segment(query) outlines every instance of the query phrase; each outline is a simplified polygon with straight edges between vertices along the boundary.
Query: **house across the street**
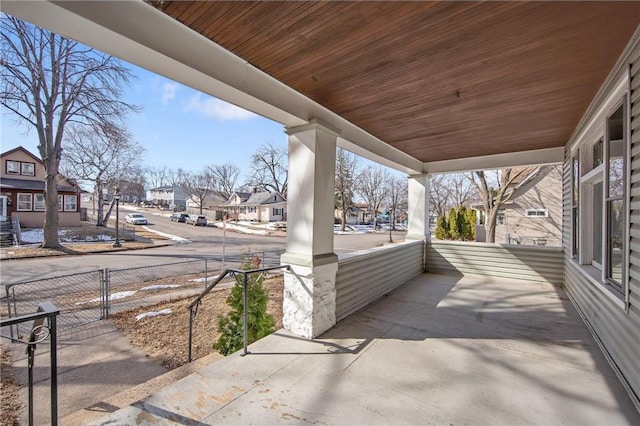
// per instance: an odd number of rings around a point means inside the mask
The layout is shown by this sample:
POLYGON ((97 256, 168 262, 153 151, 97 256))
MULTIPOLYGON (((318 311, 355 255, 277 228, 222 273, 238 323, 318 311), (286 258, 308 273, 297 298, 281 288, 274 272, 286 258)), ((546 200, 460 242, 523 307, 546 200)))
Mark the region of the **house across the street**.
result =
MULTIPOLYGON (((36 228, 43 226, 45 210, 45 170, 41 159, 22 147, 18 147, 0 154, 1 171, 0 176, 0 214, 4 217, 18 218, 21 227, 36 228)), ((59 220, 60 226, 80 226, 80 196, 81 190, 76 181, 59 174, 57 178, 59 220)))
POLYGON ((265 222, 286 221, 287 201, 281 193, 265 191, 259 192, 255 187, 253 192, 234 192, 229 198, 221 207, 226 211, 229 218, 235 220, 265 222))
MULTIPOLYGON (((495 241, 499 243, 548 246, 561 246, 562 208, 562 175, 561 164, 532 167, 524 172, 521 180, 514 184, 513 194, 498 212, 495 230, 495 241)), ((476 232, 476 241, 484 241, 484 226, 478 226, 476 232)), ((483 221, 483 213, 480 205, 474 206, 478 213, 479 224, 483 221)))

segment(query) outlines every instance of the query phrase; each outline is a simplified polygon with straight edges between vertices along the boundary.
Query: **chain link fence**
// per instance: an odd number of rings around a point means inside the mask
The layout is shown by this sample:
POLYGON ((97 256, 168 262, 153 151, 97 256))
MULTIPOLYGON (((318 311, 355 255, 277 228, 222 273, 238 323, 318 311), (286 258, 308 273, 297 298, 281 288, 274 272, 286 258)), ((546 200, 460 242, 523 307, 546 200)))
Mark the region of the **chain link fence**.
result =
MULTIPOLYGON (((64 275, 50 278, 5 285, 5 293, 3 297, 2 316, 11 318, 36 312, 40 302, 47 300, 53 302, 60 310, 58 325, 58 330, 66 330, 103 319, 103 311, 101 307, 104 298, 104 270, 97 270, 89 272, 64 275)), ((30 331, 30 324, 22 324, 13 328, 11 332, 13 337, 28 335, 30 331), (24 326, 24 330, 19 328, 24 326)))
MULTIPOLYGON (((220 256, 167 262, 162 264, 129 268, 104 269, 6 285, 0 312, 2 317, 10 318, 36 312, 39 303, 45 300, 51 300, 61 311, 58 320, 58 328, 61 334, 78 327, 107 318, 113 313, 169 301, 195 297, 199 294, 222 273, 223 269, 234 268, 239 269, 246 263, 260 259, 259 267, 271 267, 280 265, 281 250, 231 254, 224 257, 220 256)), ((30 329, 13 328, 11 334, 28 335, 30 329)), ((233 279, 228 278, 229 285, 233 285, 233 279)))

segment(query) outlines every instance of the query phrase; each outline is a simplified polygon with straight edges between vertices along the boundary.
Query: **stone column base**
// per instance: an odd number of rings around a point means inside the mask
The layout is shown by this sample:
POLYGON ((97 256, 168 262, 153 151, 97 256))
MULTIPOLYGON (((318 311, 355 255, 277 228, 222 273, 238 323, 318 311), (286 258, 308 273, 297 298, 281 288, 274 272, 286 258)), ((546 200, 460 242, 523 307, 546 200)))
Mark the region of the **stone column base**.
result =
POLYGON ((292 271, 285 271, 284 276, 283 323, 284 328, 299 336, 309 339, 315 338, 332 327, 336 324, 336 275, 338 266, 337 262, 327 263, 317 266, 302 266, 292 265, 292 271))

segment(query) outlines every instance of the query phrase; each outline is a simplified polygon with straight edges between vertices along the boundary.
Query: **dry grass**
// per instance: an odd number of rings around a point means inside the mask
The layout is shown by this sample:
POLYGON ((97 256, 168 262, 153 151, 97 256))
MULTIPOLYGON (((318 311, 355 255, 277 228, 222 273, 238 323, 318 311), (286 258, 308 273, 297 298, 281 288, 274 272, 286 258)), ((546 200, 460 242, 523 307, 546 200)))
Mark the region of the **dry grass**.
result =
POLYGON ((63 243, 62 248, 58 250, 38 247, 34 246, 18 247, 6 247, 0 249, 0 259, 14 259, 38 257, 64 256, 73 255, 81 255, 90 253, 94 253, 118 251, 142 249, 157 246, 153 242, 149 243, 136 241, 134 242, 125 242, 121 248, 114 248, 112 242, 108 243, 88 243, 84 244, 80 243, 66 244, 63 243))
POLYGON ((6 247, 0 248, 0 260, 40 257, 75 255, 81 255, 89 253, 97 253, 150 248, 168 242, 168 238, 145 230, 141 226, 126 225, 126 231, 135 228, 135 235, 146 239, 149 241, 136 241, 126 233, 120 236, 123 246, 119 248, 113 247, 113 241, 98 241, 98 235, 107 235, 115 239, 115 230, 111 228, 97 227, 92 224, 85 223, 81 226, 64 229, 64 239, 72 242, 63 242, 61 249, 56 250, 38 247, 37 245, 28 245, 16 247, 6 247))
MULTIPOLYGON (((118 329, 125 334, 133 345, 145 351, 148 355, 167 368, 173 369, 187 363, 188 353, 188 337, 189 315, 188 307, 195 297, 190 297, 180 300, 161 303, 114 314, 111 319, 118 329), (136 321, 136 316, 142 313, 159 311, 164 309, 171 309, 172 314, 146 318, 136 321)), ((193 323, 193 335, 192 356, 194 360, 215 352, 213 346, 217 339, 217 320, 231 310, 225 302, 231 290, 224 289, 211 292, 203 299, 193 323)), ((264 280, 263 285, 269 296, 268 311, 276 319, 276 330, 282 327, 282 318, 283 279, 281 275, 264 280)))
POLYGON ((6 350, 4 346, 0 345, 0 426, 14 426, 19 425, 18 419, 23 408, 18 391, 19 387, 13 378, 11 366, 12 362, 10 353, 6 350))

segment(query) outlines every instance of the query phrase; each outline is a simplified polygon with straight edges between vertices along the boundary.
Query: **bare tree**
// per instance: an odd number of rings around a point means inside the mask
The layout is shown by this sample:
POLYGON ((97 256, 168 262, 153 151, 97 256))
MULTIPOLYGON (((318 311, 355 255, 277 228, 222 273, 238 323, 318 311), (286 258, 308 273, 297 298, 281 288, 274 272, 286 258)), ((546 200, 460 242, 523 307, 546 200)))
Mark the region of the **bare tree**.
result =
POLYGON ((387 181, 388 200, 390 216, 390 223, 393 230, 395 230, 395 222, 403 215, 407 208, 408 204, 408 182, 406 177, 403 178, 395 176, 390 176, 387 181))
POLYGON ((148 181, 151 188, 158 188, 164 186, 168 181, 169 171, 165 165, 161 167, 148 167, 145 171, 145 175, 148 181))
POLYGON ((474 187, 472 180, 468 176, 463 173, 456 173, 447 175, 448 186, 451 200, 454 208, 458 209, 462 206, 467 206, 475 202, 479 202, 479 196, 475 186, 474 187))
POLYGON ((339 209, 341 217, 341 228, 344 232, 346 228, 346 219, 348 211, 352 208, 355 194, 358 169, 358 157, 346 150, 339 148, 336 151, 335 182, 335 197, 336 207, 339 209))
POLYGON ((368 203, 372 210, 374 217, 374 230, 377 225, 377 214, 382 204, 388 196, 388 186, 384 183, 389 180, 389 175, 387 171, 381 167, 377 166, 369 166, 360 174, 356 188, 357 192, 364 201, 368 203))
POLYGON ((446 215, 452 203, 449 189, 447 185, 446 175, 433 175, 430 180, 430 206, 438 217, 446 215))
POLYGON ((133 165, 128 172, 120 178, 120 187, 121 191, 132 195, 136 198, 132 201, 138 201, 138 202, 144 198, 146 194, 145 189, 146 180, 144 171, 140 165, 133 165))
POLYGON ((496 220, 499 209, 510 200, 515 188, 514 183, 529 169, 523 168, 518 170, 508 169, 497 170, 492 173, 483 171, 474 171, 471 176, 473 185, 475 186, 482 199, 483 208, 485 213, 485 230, 487 242, 495 242, 495 232, 496 220))
POLYGON ((214 188, 218 195, 222 196, 226 199, 230 198, 236 188, 240 170, 237 166, 229 162, 222 164, 216 164, 209 167, 210 172, 214 178, 214 188))
POLYGON ((439 216, 443 215, 446 216, 451 208, 457 209, 461 206, 470 204, 478 200, 478 194, 475 187, 472 182, 472 178, 462 173, 453 173, 451 174, 442 174, 432 176, 430 182, 430 205, 434 212, 439 216))
POLYGON ((264 144, 251 156, 251 175, 246 184, 250 187, 254 187, 258 189, 272 192, 274 191, 282 194, 286 199, 288 186, 288 154, 286 149, 278 148, 271 144, 264 144))
POLYGON ((167 175, 166 177, 168 185, 173 187, 177 186, 181 186, 185 179, 190 175, 188 172, 181 168, 175 170, 170 168, 167 171, 167 175))
POLYGON ((0 37, 1 43, 0 64, 0 103, 14 114, 18 123, 36 131, 38 136, 38 148, 45 170, 45 210, 43 247, 59 248, 58 230, 59 226, 57 188, 56 183, 62 152, 62 142, 69 123, 97 128, 110 124, 119 128, 127 113, 140 109, 119 99, 132 75, 117 59, 76 42, 4 14, 0 17, 0 37))
POLYGON ((204 205, 206 198, 213 194, 215 185, 214 180, 214 176, 208 168, 206 168, 202 171, 194 174, 184 173, 182 176, 182 180, 179 185, 187 195, 199 208, 199 214, 202 214, 204 205))
POLYGON ((110 183, 120 187, 120 181, 127 179, 134 174, 144 150, 141 146, 131 141, 131 135, 127 132, 110 124, 94 129, 83 127, 70 126, 65 137, 65 147, 61 161, 61 167, 67 174, 93 183, 98 203, 98 211, 97 226, 107 226, 103 221, 103 193, 105 184, 110 183))

